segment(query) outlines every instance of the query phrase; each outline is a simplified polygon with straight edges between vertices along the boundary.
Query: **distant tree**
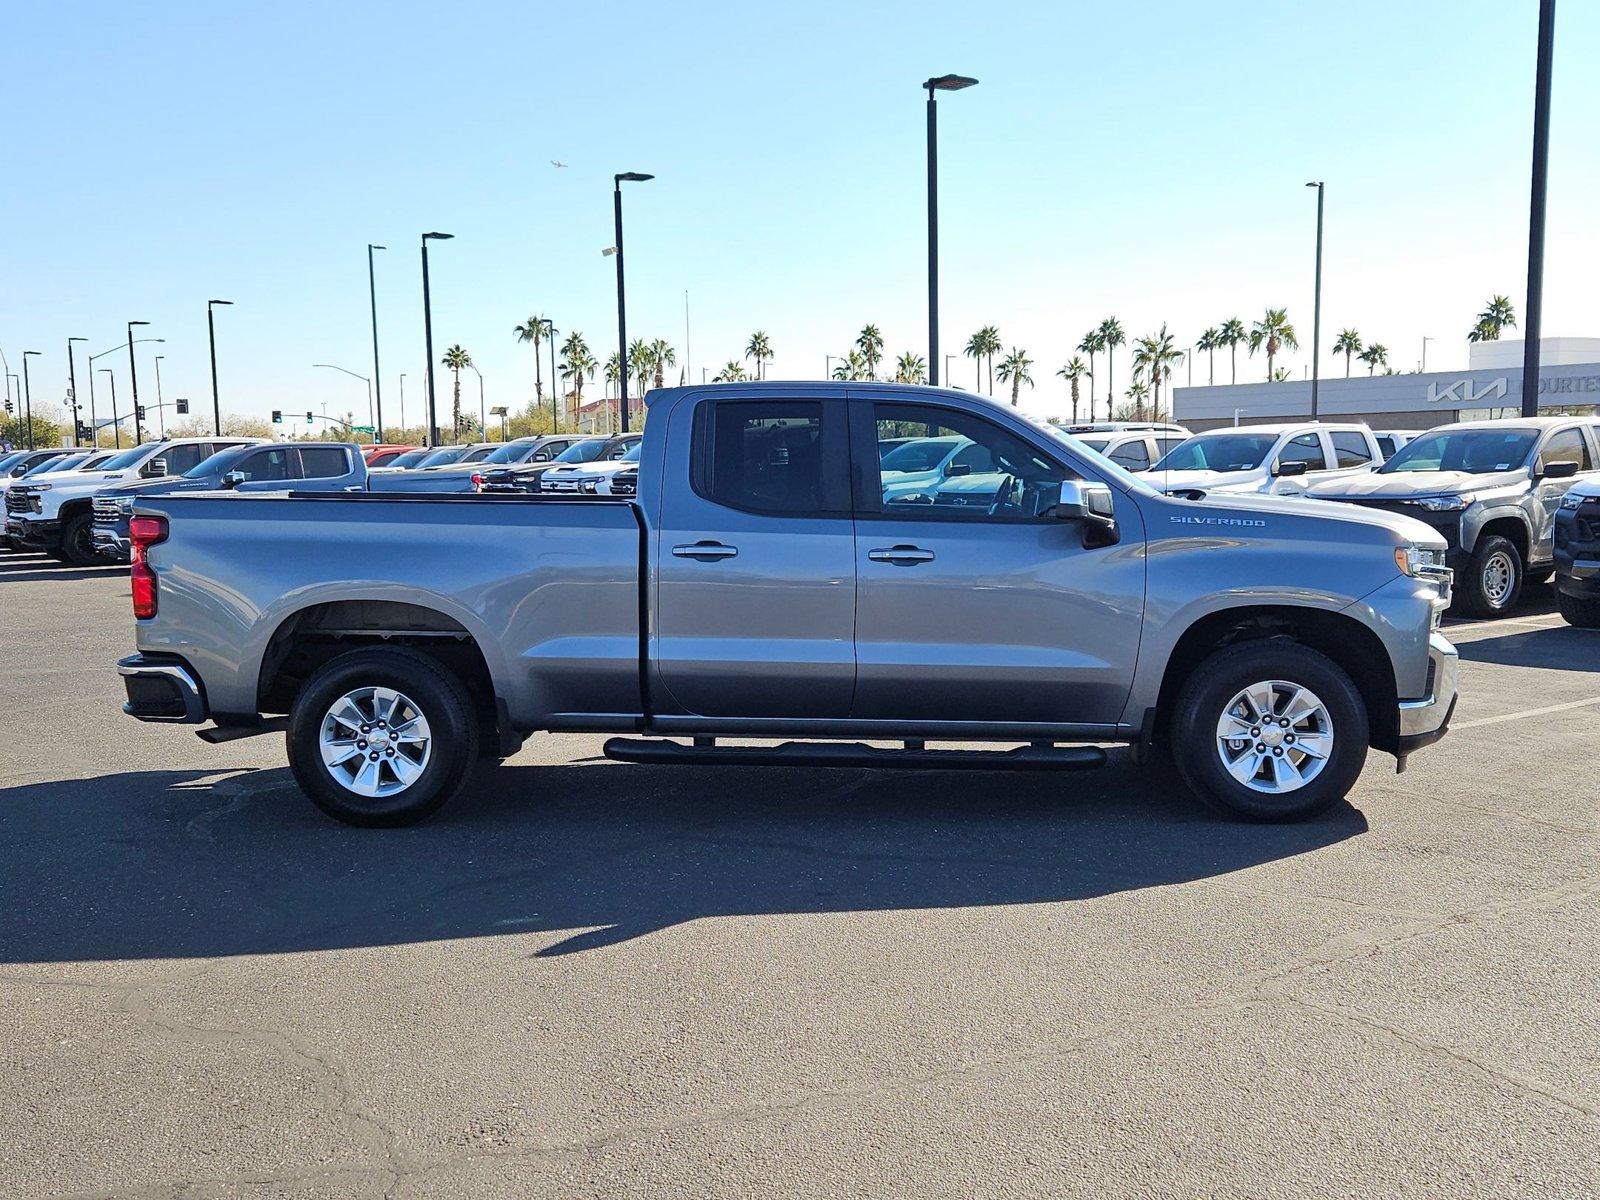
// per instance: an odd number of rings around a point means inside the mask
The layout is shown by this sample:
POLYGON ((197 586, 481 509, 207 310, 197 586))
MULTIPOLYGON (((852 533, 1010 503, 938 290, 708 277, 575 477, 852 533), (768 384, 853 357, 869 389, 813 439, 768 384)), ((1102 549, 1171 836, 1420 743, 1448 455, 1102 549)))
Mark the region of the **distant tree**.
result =
POLYGON ((856 346, 866 363, 866 378, 875 380, 878 363, 882 355, 884 343, 883 335, 877 326, 870 323, 863 328, 856 341, 856 346))
POLYGON ((1109 317, 1102 321, 1098 329, 1107 357, 1108 417, 1111 409, 1111 401, 1114 394, 1114 348, 1125 343, 1125 331, 1119 320, 1114 317, 1109 317))
POLYGON ((1097 326, 1084 336, 1077 347, 1078 353, 1089 355, 1088 367, 1084 373, 1090 380, 1089 415, 1092 422, 1095 402, 1095 382, 1094 359, 1096 354, 1105 350, 1106 346, 1103 336, 1097 326))
POLYGON ((1080 378, 1090 374, 1088 367, 1080 356, 1075 355, 1055 373, 1069 382, 1070 387, 1071 419, 1075 425, 1078 421, 1080 394, 1080 378))
POLYGON ((1135 366, 1142 371, 1149 384, 1153 408, 1159 412, 1161 406, 1161 390, 1164 383, 1170 380, 1173 367, 1183 361, 1185 354, 1177 349, 1165 322, 1156 334, 1140 338, 1136 344, 1134 358, 1135 366))
POLYGON ((1236 349, 1238 345, 1247 341, 1248 335, 1246 328, 1241 320, 1235 317, 1226 320, 1219 329, 1218 338, 1218 347, 1226 347, 1230 354, 1230 383, 1237 384, 1236 349))
POLYGON ((975 393, 982 390, 982 364, 987 346, 986 329, 980 329, 970 336, 963 350, 965 356, 973 359, 975 363, 975 380, 974 389, 975 393))
POLYGON ((1477 318, 1473 328, 1469 333, 1469 342, 1479 342, 1499 340, 1504 329, 1517 326, 1514 306, 1506 296, 1494 295, 1489 303, 1477 318))
POLYGON ((1281 348, 1298 349, 1299 345, 1295 331, 1287 317, 1286 310, 1281 308, 1268 308, 1263 317, 1252 326, 1249 336, 1249 350, 1252 355, 1259 349, 1265 348, 1267 363, 1267 376, 1270 381, 1273 377, 1274 359, 1281 348))
POLYGON ((1029 370, 1034 363, 1023 350, 1014 347, 998 366, 998 374, 1002 383, 1009 382, 1011 386, 1011 402, 1014 408, 1018 405, 1020 388, 1024 383, 1031 388, 1035 385, 1029 370))
POLYGON ((735 382, 747 380, 748 376, 740 362, 730 359, 713 378, 712 382, 721 383, 735 382))
POLYGON ((541 366, 539 350, 547 332, 548 319, 541 316, 531 316, 523 323, 514 328, 513 333, 519 342, 532 344, 535 363, 536 391, 535 401, 542 399, 542 389, 541 366))
POLYGON ((1356 357, 1369 366, 1369 376, 1375 374, 1376 368, 1381 365, 1387 367, 1388 362, 1387 357, 1388 352, 1386 347, 1379 343, 1374 343, 1358 353, 1356 357))
POLYGON ((653 386, 658 389, 664 387, 664 371, 676 364, 676 357, 674 348, 662 338, 655 338, 649 345, 649 355, 653 376, 653 386))
POLYGON ((754 360, 756 367, 756 379, 764 378, 764 363, 773 356, 773 351, 768 335, 765 331, 757 330, 750 338, 745 349, 745 357, 754 360))
POLYGON ((576 398, 577 406, 582 407, 583 384, 586 377, 590 379, 594 377, 598 365, 581 332, 572 331, 562 344, 562 361, 559 368, 562 377, 571 381, 576 398))
POLYGON ((621 371, 621 354, 617 351, 612 351, 605 362, 602 374, 603 383, 608 386, 620 383, 621 371))
POLYGON ((925 358, 909 350, 897 358, 895 380, 900 383, 909 384, 921 384, 926 382, 927 368, 925 358))
POLYGON ((860 381, 870 378, 869 369, 865 356, 858 350, 852 349, 833 370, 833 379, 845 381, 860 381))
POLYGON ((1346 378, 1350 376, 1351 361, 1353 356, 1359 355, 1363 348, 1363 343, 1360 335, 1356 330, 1348 328, 1340 331, 1333 344, 1332 352, 1336 354, 1344 354, 1347 361, 1346 378))
POLYGON ((1205 352, 1208 357, 1207 383, 1209 387, 1214 384, 1214 351, 1222 345, 1220 331, 1215 327, 1208 327, 1202 333, 1196 343, 1196 349, 1205 352))
POLYGON ((452 424, 453 436, 458 441, 462 427, 460 371, 469 367, 472 361, 467 352, 457 343, 447 349, 441 361, 447 368, 452 370, 454 379, 453 390, 452 424))

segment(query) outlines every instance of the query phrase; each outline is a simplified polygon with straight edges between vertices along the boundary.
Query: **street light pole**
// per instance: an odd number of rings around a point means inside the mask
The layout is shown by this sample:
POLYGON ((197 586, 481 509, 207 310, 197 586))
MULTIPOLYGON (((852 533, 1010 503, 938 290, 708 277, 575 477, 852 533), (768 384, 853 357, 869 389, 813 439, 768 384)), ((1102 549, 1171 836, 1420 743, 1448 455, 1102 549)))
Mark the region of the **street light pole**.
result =
POLYGON ((480 425, 484 437, 488 441, 487 420, 487 412, 485 398, 483 376, 475 363, 469 360, 468 365, 478 377, 480 384, 480 425))
MULTIPOLYGON (((361 380, 366 384, 369 408, 369 421, 374 420, 373 394, 373 385, 372 380, 355 372, 334 364, 314 363, 312 368, 332 369, 361 380)), ((374 433, 374 444, 382 440, 374 433)))
POLYGON ((379 345, 375 293, 375 278, 373 256, 374 250, 386 250, 385 246, 368 243, 369 281, 369 291, 373 345, 374 371, 373 382, 376 398, 374 444, 382 442, 381 373, 379 362, 379 345))
POLYGON ((454 235, 436 232, 429 232, 421 235, 421 248, 425 326, 425 344, 427 360, 426 383, 427 408, 425 444, 436 447, 439 443, 439 432, 437 427, 431 318, 431 302, 428 245, 429 240, 450 240, 454 235))
POLYGON ((164 413, 159 362, 165 357, 157 354, 154 358, 157 393, 157 401, 156 410, 158 414, 159 427, 158 440, 164 439, 164 413))
POLYGON ((87 338, 77 337, 68 337, 67 342, 67 353, 69 365, 69 388, 71 392, 72 404, 73 432, 74 447, 81 447, 81 423, 79 416, 81 406, 76 392, 75 369, 73 346, 74 342, 86 342, 87 338))
POLYGON ((213 394, 214 422, 214 434, 221 436, 220 407, 218 384, 214 320, 214 306, 220 305, 231 306, 233 302, 226 300, 208 300, 207 305, 208 333, 213 394))
POLYGON ((1537 416, 1542 312, 1542 287, 1547 189, 1555 0, 1541 0, 1538 31, 1527 282, 1527 295, 1524 325, 1525 340, 1522 387, 1521 414, 1525 419, 1537 416))
POLYGON ((550 367, 552 379, 552 433, 556 432, 559 420, 557 405, 557 400, 559 384, 556 372, 555 337, 557 330, 553 324, 553 320, 547 319, 545 323, 547 331, 549 345, 550 367))
POLYGON ((1426 355, 1428 342, 1435 339, 1429 336, 1422 337, 1422 354, 1419 366, 1419 373, 1426 373, 1426 355))
POLYGON ((127 346, 130 368, 130 375, 133 397, 135 428, 135 446, 142 444, 142 429, 139 412, 137 379, 135 357, 133 349, 134 341, 132 335, 132 328, 136 325, 149 325, 148 321, 129 321, 127 325, 127 346))
POLYGON ((120 440, 120 419, 117 413, 114 372, 108 368, 100 368, 99 371, 108 375, 110 379, 112 402, 115 449, 121 449, 120 440))
POLYGON ((979 82, 973 78, 952 74, 927 79, 923 85, 928 92, 926 106, 928 244, 928 357, 931 386, 939 385, 939 319, 937 125, 936 92, 961 90, 979 82))
POLYGON ((36 448, 31 413, 31 383, 28 359, 32 356, 40 356, 41 352, 28 350, 23 352, 23 378, 26 427, 27 431, 28 449, 32 450, 36 448))
POLYGON ((403 434, 405 428, 404 415, 404 381, 406 377, 406 373, 400 373, 399 378, 400 400, 400 412, 399 427, 403 434))
POLYGON ((651 180, 653 175, 637 172, 625 172, 614 175, 614 224, 619 340, 619 388, 621 432, 629 432, 628 383, 629 369, 626 330, 623 224, 621 181, 640 182, 651 180))
POLYGON ((1315 261, 1314 319, 1313 330, 1313 356, 1311 366, 1311 420, 1316 421, 1319 417, 1319 368, 1320 324, 1323 244, 1324 202, 1325 184, 1321 181, 1306 183, 1306 187, 1315 187, 1317 191, 1317 223, 1315 261))

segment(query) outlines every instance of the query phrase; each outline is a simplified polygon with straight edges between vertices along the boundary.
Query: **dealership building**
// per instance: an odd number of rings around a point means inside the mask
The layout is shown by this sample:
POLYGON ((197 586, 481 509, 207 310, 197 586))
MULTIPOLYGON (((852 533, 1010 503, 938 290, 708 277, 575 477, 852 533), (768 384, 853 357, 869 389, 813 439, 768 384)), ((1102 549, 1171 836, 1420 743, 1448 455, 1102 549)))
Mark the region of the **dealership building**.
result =
MULTIPOLYGON (((1323 377, 1319 382, 1318 409, 1323 420, 1364 422, 1376 429, 1420 429, 1450 422, 1519 415, 1521 402, 1523 343, 1520 339, 1471 344, 1467 370, 1368 376, 1362 375, 1323 377)), ((1177 388, 1173 389, 1172 419, 1196 431, 1236 424, 1275 422, 1310 418, 1311 385, 1309 380, 1177 388)), ((1588 413, 1600 404, 1600 338, 1541 338, 1539 401, 1541 414, 1588 413)))

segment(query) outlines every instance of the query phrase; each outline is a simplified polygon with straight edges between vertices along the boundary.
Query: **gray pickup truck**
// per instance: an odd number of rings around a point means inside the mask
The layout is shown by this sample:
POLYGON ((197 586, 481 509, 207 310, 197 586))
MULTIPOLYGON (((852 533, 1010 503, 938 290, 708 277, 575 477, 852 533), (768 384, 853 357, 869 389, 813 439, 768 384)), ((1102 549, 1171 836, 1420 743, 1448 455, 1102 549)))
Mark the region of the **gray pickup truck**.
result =
POLYGON ((1155 764, 1170 760, 1196 793, 1233 814, 1256 820, 1301 819, 1346 795, 1374 746, 1400 759, 1444 735, 1456 698, 1457 654, 1437 629, 1451 589, 1443 538, 1418 521, 1359 508, 1264 496, 1167 497, 1065 435, 969 393, 881 384, 764 382, 652 392, 636 497, 177 494, 135 501, 132 580, 138 653, 118 663, 134 718, 200 724, 212 742, 281 727, 296 781, 324 812, 355 825, 397 825, 423 818, 465 787, 478 758, 508 756, 539 731, 606 732, 608 756, 628 762, 1066 770, 1101 765, 1107 743, 1133 744, 1155 764), (885 487, 881 445, 956 436, 982 445, 986 479, 965 472, 962 489, 885 487))

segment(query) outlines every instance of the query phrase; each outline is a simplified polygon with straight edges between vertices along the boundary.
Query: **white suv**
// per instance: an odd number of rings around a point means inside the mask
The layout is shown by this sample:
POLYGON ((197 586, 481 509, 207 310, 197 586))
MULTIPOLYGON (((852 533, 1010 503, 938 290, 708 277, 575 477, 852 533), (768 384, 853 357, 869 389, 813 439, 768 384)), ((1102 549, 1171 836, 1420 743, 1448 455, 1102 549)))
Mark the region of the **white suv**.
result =
POLYGON ((1384 460, 1372 431, 1366 425, 1306 422, 1222 428, 1196 434, 1167 454, 1143 477, 1154 486, 1168 493, 1190 491, 1251 492, 1298 496, 1312 483, 1370 472, 1384 460))

